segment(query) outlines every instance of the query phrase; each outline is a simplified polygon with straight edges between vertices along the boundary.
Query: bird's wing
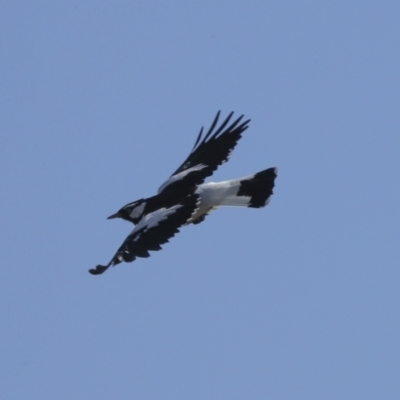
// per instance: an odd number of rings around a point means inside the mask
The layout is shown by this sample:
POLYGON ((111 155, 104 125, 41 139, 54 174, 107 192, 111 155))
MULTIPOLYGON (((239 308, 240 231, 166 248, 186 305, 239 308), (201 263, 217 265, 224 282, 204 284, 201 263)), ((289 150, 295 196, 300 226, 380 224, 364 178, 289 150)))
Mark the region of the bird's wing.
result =
POLYGON ((243 115, 230 124, 229 123, 234 112, 231 112, 221 125, 217 127, 220 114, 219 111, 207 133, 203 137, 203 126, 201 129, 194 146, 191 152, 187 158, 182 164, 158 190, 158 194, 171 185, 176 186, 182 185, 187 186, 196 186, 200 184, 218 168, 222 164, 228 160, 231 153, 235 147, 242 134, 248 127, 249 120, 242 122, 243 115))
POLYGON ((169 239, 179 232, 179 228, 186 223, 197 210, 199 205, 199 195, 194 194, 187 197, 177 204, 169 208, 162 208, 144 216, 123 243, 107 266, 98 265, 96 268, 89 270, 90 274, 97 275, 102 273, 111 266, 117 265, 122 262, 132 262, 138 257, 150 257, 149 251, 156 251, 161 249, 161 245, 167 243, 169 239))

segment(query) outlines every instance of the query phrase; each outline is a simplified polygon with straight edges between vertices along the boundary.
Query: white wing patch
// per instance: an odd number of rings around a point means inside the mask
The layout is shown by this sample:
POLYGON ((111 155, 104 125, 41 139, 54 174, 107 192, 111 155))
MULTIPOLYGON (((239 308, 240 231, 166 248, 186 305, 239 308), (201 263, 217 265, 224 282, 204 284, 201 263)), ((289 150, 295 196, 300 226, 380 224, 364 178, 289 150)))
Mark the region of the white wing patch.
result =
MULTIPOLYGON (((183 207, 182 203, 177 205, 169 208, 162 208, 157 210, 152 213, 145 215, 136 226, 134 230, 132 231, 131 235, 140 230, 143 229, 142 233, 150 229, 155 227, 162 221, 167 219, 169 215, 173 214, 179 208, 183 207)), ((140 238, 141 234, 140 232, 134 239, 133 241, 137 241, 140 238)))
POLYGON ((179 173, 171 176, 167 181, 162 184, 158 190, 158 194, 168 186, 173 183, 184 178, 187 175, 192 172, 201 170, 207 167, 207 166, 203 164, 199 164, 195 166, 194 166, 179 173))

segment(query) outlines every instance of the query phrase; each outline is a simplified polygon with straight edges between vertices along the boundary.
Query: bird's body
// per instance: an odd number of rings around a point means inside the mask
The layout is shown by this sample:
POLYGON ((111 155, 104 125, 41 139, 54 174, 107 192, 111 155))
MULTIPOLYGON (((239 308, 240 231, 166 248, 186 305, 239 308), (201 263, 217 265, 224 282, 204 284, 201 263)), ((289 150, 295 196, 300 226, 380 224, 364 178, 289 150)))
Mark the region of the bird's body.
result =
POLYGON ((203 127, 200 132, 193 149, 185 161, 158 190, 158 194, 154 196, 129 203, 108 218, 121 218, 131 222, 137 224, 107 266, 99 265, 94 269, 88 271, 95 275, 103 273, 108 267, 113 266, 123 261, 130 262, 137 257, 148 257, 150 250, 155 251, 161 249, 161 244, 165 243, 178 232, 180 227, 190 223, 197 224, 203 221, 210 212, 222 206, 237 206, 259 208, 267 205, 273 192, 274 182, 277 175, 277 168, 270 168, 247 177, 220 182, 204 182, 222 163, 226 162, 241 136, 248 126, 249 120, 241 123, 242 116, 228 126, 233 113, 228 116, 218 129, 214 131, 219 119, 219 111, 207 134, 202 138, 203 127))

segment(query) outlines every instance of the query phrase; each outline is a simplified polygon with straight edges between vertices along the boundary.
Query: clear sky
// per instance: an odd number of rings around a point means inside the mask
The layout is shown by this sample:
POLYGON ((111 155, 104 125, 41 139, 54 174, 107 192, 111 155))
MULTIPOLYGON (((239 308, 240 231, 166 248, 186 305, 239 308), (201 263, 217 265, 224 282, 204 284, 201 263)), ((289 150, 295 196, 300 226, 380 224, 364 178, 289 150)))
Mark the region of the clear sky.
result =
POLYGON ((316 399, 400 399, 399 247, 400 213, 400 3, 396 1, 41 1, 2 1, 0 5, 0 117, 1 279, 0 302, 0 398, 9 400, 56 399, 316 399), (209 126, 219 109, 253 119, 229 161, 211 179, 222 180, 244 176, 277 165, 280 171, 271 205, 261 210, 229 208, 216 211, 201 225, 185 227, 163 250, 129 264, 122 264, 97 277, 89 274, 87 269, 108 262, 132 228, 126 221, 105 219, 126 203, 152 194, 189 154, 201 125, 209 126))

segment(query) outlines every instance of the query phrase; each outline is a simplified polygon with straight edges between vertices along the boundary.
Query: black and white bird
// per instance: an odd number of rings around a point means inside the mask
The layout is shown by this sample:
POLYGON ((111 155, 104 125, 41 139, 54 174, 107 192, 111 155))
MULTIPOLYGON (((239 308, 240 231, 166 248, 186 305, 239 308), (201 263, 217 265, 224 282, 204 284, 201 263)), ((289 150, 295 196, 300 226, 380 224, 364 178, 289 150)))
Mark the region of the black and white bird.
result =
POLYGON ((217 129, 220 112, 218 112, 208 132, 204 136, 202 127, 191 153, 182 164, 159 189, 157 194, 149 198, 137 200, 126 205, 107 219, 120 218, 129 221, 136 225, 111 260, 106 266, 99 265, 88 271, 94 275, 102 274, 106 269, 122 262, 132 262, 138 257, 149 257, 149 251, 156 251, 180 230, 182 226, 192 223, 197 224, 203 221, 210 212, 222 206, 237 206, 259 208, 267 205, 273 192, 275 178, 277 177, 277 168, 269 168, 255 174, 236 179, 219 182, 204 182, 220 165, 228 161, 230 155, 243 133, 248 127, 250 120, 242 121, 243 115, 230 123, 233 113, 232 111, 217 129))

